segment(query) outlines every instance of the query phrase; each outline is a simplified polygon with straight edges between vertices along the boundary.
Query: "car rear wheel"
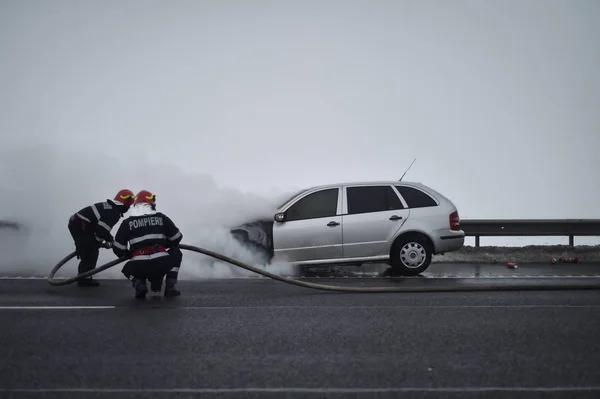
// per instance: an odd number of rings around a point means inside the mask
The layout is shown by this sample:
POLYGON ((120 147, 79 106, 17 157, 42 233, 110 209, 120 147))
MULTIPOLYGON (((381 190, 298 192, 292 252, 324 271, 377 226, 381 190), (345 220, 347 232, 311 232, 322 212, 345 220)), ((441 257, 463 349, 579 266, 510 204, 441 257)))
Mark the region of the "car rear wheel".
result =
POLYGON ((417 275, 423 272, 430 266, 432 258, 432 253, 431 246, 427 239, 420 235, 411 236, 400 238, 395 244, 392 250, 392 270, 394 274, 405 275, 417 275))

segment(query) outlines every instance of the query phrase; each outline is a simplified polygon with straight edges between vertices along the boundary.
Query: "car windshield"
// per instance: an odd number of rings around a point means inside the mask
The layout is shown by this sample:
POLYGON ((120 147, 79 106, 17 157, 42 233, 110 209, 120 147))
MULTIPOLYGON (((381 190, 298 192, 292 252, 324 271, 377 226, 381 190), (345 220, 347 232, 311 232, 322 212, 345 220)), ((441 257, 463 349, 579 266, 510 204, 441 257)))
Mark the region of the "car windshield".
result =
POLYGON ((288 198, 283 204, 278 207, 278 209, 280 209, 284 207, 292 200, 297 196, 306 191, 308 190, 306 189, 304 189, 297 192, 288 198))

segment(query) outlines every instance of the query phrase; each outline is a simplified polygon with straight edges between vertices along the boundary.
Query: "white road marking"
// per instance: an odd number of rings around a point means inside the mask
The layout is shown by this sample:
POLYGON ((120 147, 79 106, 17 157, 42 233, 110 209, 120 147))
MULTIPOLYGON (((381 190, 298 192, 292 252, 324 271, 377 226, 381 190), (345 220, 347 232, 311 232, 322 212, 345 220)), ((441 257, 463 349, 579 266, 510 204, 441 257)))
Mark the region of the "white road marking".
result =
POLYGON ((115 309, 117 306, 0 306, 0 310, 75 310, 86 309, 84 310, 91 309, 115 309))
MULTIPOLYGON (((301 276, 297 277, 289 276, 282 276, 297 279, 319 279, 325 277, 331 279, 341 278, 348 279, 393 279, 397 280, 406 279, 477 279, 481 280, 486 279, 557 279, 600 278, 600 274, 594 275, 481 275, 477 276, 469 275, 440 275, 442 276, 431 275, 396 277, 370 275, 358 276, 301 276)), ((270 278, 263 276, 249 277, 217 278, 208 278, 193 280, 180 279, 180 281, 196 281, 227 280, 256 280, 260 279, 267 280, 270 278)), ((47 280, 47 277, 25 276, 0 276, 0 280, 47 280)), ((108 278, 102 280, 115 281, 121 281, 124 279, 108 278)), ((68 278, 56 278, 56 280, 65 280, 68 278)))
POLYGON ((255 306, 194 306, 168 307, 163 308, 173 310, 221 310, 250 309, 270 310, 275 309, 367 309, 409 309, 422 308, 426 309, 439 308, 478 308, 493 309, 506 308, 510 309, 523 308, 550 308, 554 309, 559 308, 588 308, 586 309, 600 308, 600 305, 432 305, 425 304, 421 305, 371 305, 304 305, 283 305, 263 306, 259 305, 255 306))
MULTIPOLYGON (((353 277, 343 276, 344 278, 359 279, 373 278, 382 279, 393 279, 397 280, 408 279, 474 279, 480 280, 491 279, 556 279, 598 278, 600 278, 600 275, 579 275, 581 276, 573 275, 537 275, 539 276, 531 275, 486 275, 474 276, 470 275, 466 276, 455 275, 435 276, 424 276, 391 277, 379 276, 351 276, 353 277)), ((321 278, 318 276, 303 276, 294 278, 298 279, 316 279, 321 278)), ((328 276, 332 279, 341 277, 332 276, 328 276)))
MULTIPOLYGON (((357 310, 364 309, 411 309, 420 308, 427 309, 440 308, 503 309, 538 309, 549 308, 556 309, 563 308, 600 309, 600 305, 491 305, 432 305, 424 304, 422 305, 325 305, 283 305, 263 306, 261 305, 253 306, 164 306, 142 305, 134 308, 142 309, 165 310, 173 311, 176 310, 205 310, 209 311, 214 310, 248 310, 253 309, 257 310, 290 309, 305 309, 313 311, 317 309, 331 309, 348 310, 353 309, 357 310)), ((118 309, 130 309, 133 307, 127 306, 0 306, 0 310, 95 310, 118 309)))
MULTIPOLYGON (((38 280, 47 280, 47 278, 46 277, 26 276, 0 276, 0 280, 19 280, 23 279, 38 280)), ((59 279, 58 277, 57 280, 59 279)))
POLYGON ((312 388, 292 387, 270 388, 168 388, 161 389, 117 388, 85 388, 29 389, 25 388, 7 389, 0 389, 0 392, 11 393, 85 393, 106 394, 129 393, 165 393, 170 394, 183 393, 206 394, 245 393, 315 393, 319 394, 334 393, 350 394, 395 393, 420 392, 448 393, 453 392, 458 393, 469 392, 473 393, 494 392, 600 392, 600 386, 540 387, 520 387, 516 386, 500 387, 490 386, 472 387, 467 386, 463 387, 440 387, 436 388, 422 387, 372 388, 328 388, 324 387, 312 388))

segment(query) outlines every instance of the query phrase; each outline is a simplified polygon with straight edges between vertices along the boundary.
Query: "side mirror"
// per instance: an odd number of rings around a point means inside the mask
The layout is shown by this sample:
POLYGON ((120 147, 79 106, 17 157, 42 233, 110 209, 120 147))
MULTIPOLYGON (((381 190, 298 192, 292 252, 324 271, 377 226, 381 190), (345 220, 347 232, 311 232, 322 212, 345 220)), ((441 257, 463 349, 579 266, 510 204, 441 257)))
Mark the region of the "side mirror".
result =
POLYGON ((283 213, 276 213, 274 217, 275 222, 279 222, 280 223, 285 221, 285 214, 283 213))

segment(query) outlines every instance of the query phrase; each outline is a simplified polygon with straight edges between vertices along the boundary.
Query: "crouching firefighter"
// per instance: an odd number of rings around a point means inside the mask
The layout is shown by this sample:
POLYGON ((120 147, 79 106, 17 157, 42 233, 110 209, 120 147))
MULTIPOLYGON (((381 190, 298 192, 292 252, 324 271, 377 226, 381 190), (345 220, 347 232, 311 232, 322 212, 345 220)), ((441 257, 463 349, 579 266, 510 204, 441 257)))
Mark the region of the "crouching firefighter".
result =
MULTIPOLYGON (((68 223, 68 228, 75 244, 77 257, 80 261, 78 268, 78 274, 82 274, 95 268, 98 260, 100 247, 110 248, 113 241, 111 230, 123 215, 127 212, 134 201, 134 195, 132 191, 127 189, 123 189, 118 192, 112 200, 108 199, 105 201, 92 204, 82 209, 71 216, 68 223)), ((78 281, 78 285, 82 287, 93 286, 99 286, 98 282, 89 277, 78 281)))
POLYGON ((182 294, 175 287, 183 255, 178 246, 182 239, 182 234, 172 220, 163 213, 156 211, 156 196, 146 190, 141 190, 137 195, 129 217, 123 221, 115 236, 112 248, 115 255, 121 258, 127 256, 132 256, 122 269, 122 273, 131 281, 134 288, 136 298, 145 298, 148 291, 146 279, 150 281, 152 292, 161 292, 163 279, 166 275, 166 281, 164 293, 164 297, 173 297, 182 294))

